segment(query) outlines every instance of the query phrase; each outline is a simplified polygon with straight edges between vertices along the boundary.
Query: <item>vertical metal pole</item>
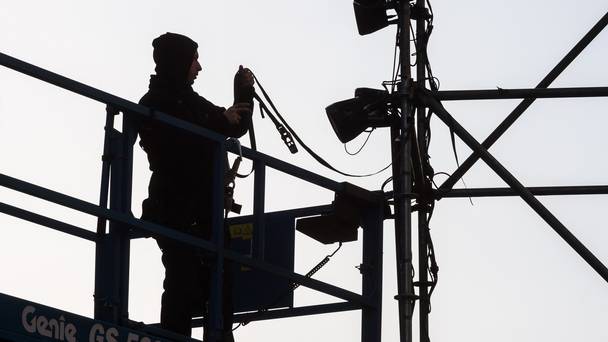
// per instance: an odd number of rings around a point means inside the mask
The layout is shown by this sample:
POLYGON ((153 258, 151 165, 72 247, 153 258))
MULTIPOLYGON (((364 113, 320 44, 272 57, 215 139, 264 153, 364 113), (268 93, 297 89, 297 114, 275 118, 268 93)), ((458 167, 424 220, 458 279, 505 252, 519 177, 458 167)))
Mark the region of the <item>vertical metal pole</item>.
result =
POLYGON ((223 329, 223 289, 224 255, 224 217, 223 213, 224 207, 224 190, 223 186, 224 182, 226 149, 224 143, 216 143, 213 149, 213 162, 214 168, 213 172, 212 205, 212 239, 217 249, 211 272, 210 294, 208 312, 208 327, 210 331, 205 333, 208 337, 210 342, 216 342, 221 340, 221 336, 223 329))
POLYGON ((399 15, 399 41, 401 72, 401 80, 398 91, 402 97, 401 110, 401 119, 391 127, 391 145, 392 149, 395 223, 396 264, 398 293, 396 297, 399 309, 400 342, 412 342, 412 317, 414 305, 412 256, 411 245, 411 208, 409 195, 411 191, 411 169, 410 165, 411 155, 411 144, 407 135, 409 123, 409 115, 406 84, 411 80, 410 63, 410 37, 409 30, 410 14, 409 1, 401 0, 398 5, 397 11, 399 15))
MULTIPOLYGON (((99 205, 104 208, 107 208, 109 187, 110 168, 111 162, 110 164, 111 157, 110 153, 112 133, 114 122, 114 117, 118 114, 118 110, 109 105, 106 108, 106 122, 104 128, 104 140, 102 160, 102 170, 99 205)), ((105 234, 106 226, 106 220, 102 218, 98 218, 97 233, 100 234, 105 234)))
MULTIPOLYGON (((418 293, 419 297, 419 336, 421 342, 429 342, 429 335, 428 318, 430 306, 430 300, 428 292, 428 264, 427 245, 428 241, 427 203, 433 198, 420 198, 420 203, 417 216, 418 224, 418 279, 419 289, 418 293)), ((426 34, 426 23, 424 19, 418 18, 416 22, 416 31, 417 49, 416 53, 417 65, 417 72, 416 81, 419 86, 424 87, 426 82, 426 74, 427 54, 426 43, 427 39, 426 34)), ((416 108, 417 120, 417 133, 419 153, 419 158, 418 163, 422 163, 426 157, 426 133, 428 129, 425 119, 426 110, 424 106, 420 105, 416 108)), ((424 175, 424 169, 423 165, 416 165, 421 169, 421 173, 418 185, 420 189, 427 188, 427 179, 424 175)), ((425 8, 425 0, 417 0, 416 5, 419 12, 424 14, 425 8)))
MULTIPOLYGON (((117 222, 110 222, 110 228, 107 234, 105 220, 99 219, 97 228, 98 240, 96 244, 95 297, 95 306, 94 310, 95 318, 118 324, 124 324, 128 319, 129 269, 130 240, 129 227, 117 222)), ((110 209, 126 214, 131 215, 131 196, 133 144, 137 133, 133 123, 127 115, 123 115, 123 133, 112 128, 114 117, 118 112, 109 106, 107 112, 102 175, 102 181, 100 197, 100 205, 105 208, 108 203, 108 184, 110 192, 110 209)))
MULTIPOLYGON (((130 247, 129 226, 118 222, 110 221, 109 231, 104 240, 104 259, 108 260, 104 271, 104 277, 110 289, 110 304, 112 312, 111 322, 117 324, 125 324, 128 319, 129 271, 130 253, 130 247)), ((113 130, 112 147, 112 158, 110 184, 110 209, 124 214, 131 215, 132 152, 136 132, 130 119, 127 115, 123 113, 123 133, 113 130)))
POLYGON ((383 247, 383 208, 379 206, 377 207, 368 209, 363 216, 363 260, 360 269, 362 276, 362 295, 367 299, 374 303, 373 307, 365 305, 362 309, 362 320, 361 324, 362 330, 362 342, 381 342, 382 294, 382 269, 383 247))
MULTIPOLYGON (((122 176, 120 194, 120 209, 121 213, 132 216, 131 204, 132 202, 132 186, 133 164, 133 148, 137 135, 137 129, 133 116, 123 112, 123 128, 121 145, 122 149, 122 168, 121 172, 122 176)), ((119 294, 120 302, 120 321, 123 325, 127 323, 129 318, 128 307, 130 271, 130 229, 127 225, 121 224, 119 235, 120 253, 118 262, 120 269, 120 290, 119 294)))
MULTIPOLYGON (((110 297, 109 289, 104 286, 104 275, 105 271, 104 262, 107 258, 104 258, 104 243, 106 232, 106 220, 103 218, 98 218, 97 227, 97 239, 95 249, 95 279, 94 302, 94 318, 107 321, 111 319, 112 315, 109 309, 108 301, 110 297)), ((109 185, 111 161, 111 141, 113 137, 113 132, 114 116, 118 114, 118 111, 108 105, 106 109, 106 121, 104 129, 104 140, 102 160, 102 169, 99 204, 102 208, 107 208, 108 200, 109 185)))
MULTIPOLYGON (((112 310, 112 317, 110 322, 118 324, 120 320, 120 267, 119 263, 120 257, 120 241, 119 234, 121 225, 117 222, 109 221, 109 231, 105 239, 105 253, 104 257, 108 263, 104 273, 105 279, 109 286, 110 291, 109 304, 112 310)), ((120 194, 122 175, 122 159, 120 147, 121 138, 120 132, 116 131, 112 140, 112 149, 113 159, 111 168, 110 197, 110 210, 120 211, 120 194)))
POLYGON ((253 249, 253 257, 260 260, 264 260, 265 256, 265 224, 264 220, 265 202, 265 165, 260 161, 255 160, 254 163, 255 172, 254 179, 254 231, 253 240, 254 244, 253 249))

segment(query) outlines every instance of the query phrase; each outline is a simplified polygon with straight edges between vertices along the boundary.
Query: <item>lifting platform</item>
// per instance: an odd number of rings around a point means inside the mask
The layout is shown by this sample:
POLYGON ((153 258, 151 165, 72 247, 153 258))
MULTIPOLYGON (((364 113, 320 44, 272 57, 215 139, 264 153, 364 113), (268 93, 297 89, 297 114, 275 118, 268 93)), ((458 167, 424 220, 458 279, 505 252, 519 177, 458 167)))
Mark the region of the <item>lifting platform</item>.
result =
MULTIPOLYGON (((222 278, 217 276, 217 270, 223 269, 224 259, 235 265, 235 322, 241 322, 354 310, 361 310, 361 335, 363 341, 380 342, 382 285, 382 230, 385 211, 385 202, 382 194, 368 191, 347 183, 340 183, 256 151, 243 147, 217 133, 123 99, 25 62, 0 53, 0 64, 40 80, 103 103, 107 106, 100 198, 99 204, 91 203, 0 173, 0 186, 98 217, 98 224, 95 232, 15 207, 0 202, 0 212, 94 242, 96 251, 95 277, 94 318, 87 318, 0 293, 0 341, 150 341, 192 341, 163 330, 154 325, 130 321, 128 312, 130 240, 147 236, 162 236, 199 248, 216 256, 212 273, 209 318, 213 329, 220 331, 222 326, 221 305, 222 278), (137 122, 145 116, 215 142, 214 157, 221 161, 226 152, 240 154, 254 163, 254 215, 223 219, 224 190, 223 186, 224 162, 216 162, 214 172, 213 239, 208 241, 133 217, 131 210, 131 188, 133 153, 137 122), (329 243, 357 239, 357 227, 362 226, 363 247, 361 265, 362 293, 358 294, 293 272, 296 222, 302 222, 306 234, 329 243), (339 194, 341 199, 330 204, 269 213, 264 210, 266 168, 272 168, 339 194), (357 218, 357 226, 350 226, 339 234, 312 228, 305 220, 336 215, 336 204, 357 218), (337 298, 335 303, 294 307, 291 288, 297 285, 308 287, 337 298), (229 225, 234 249, 224 249, 223 224, 229 225), (122 115, 122 132, 114 128, 114 118, 122 115)), ((202 319, 193 319, 193 327, 202 326, 202 319)))

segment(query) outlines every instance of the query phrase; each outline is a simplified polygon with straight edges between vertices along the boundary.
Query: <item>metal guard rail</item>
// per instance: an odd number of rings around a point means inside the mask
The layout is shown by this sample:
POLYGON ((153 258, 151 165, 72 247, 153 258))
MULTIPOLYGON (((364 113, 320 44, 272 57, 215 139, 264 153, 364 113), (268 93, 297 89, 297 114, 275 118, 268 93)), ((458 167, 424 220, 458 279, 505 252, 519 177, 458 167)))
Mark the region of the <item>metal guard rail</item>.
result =
MULTIPOLYGON (((268 312, 235 314, 235 321, 243 320, 248 321, 362 309, 361 337, 365 341, 381 341, 382 234, 383 211, 381 207, 370 209, 364 216, 363 263, 371 265, 370 271, 362 272, 362 295, 284 269, 263 261, 263 251, 260 258, 254 247, 254 258, 247 257, 223 247, 220 221, 223 221, 218 203, 214 205, 213 223, 214 237, 210 242, 160 225, 134 218, 130 210, 133 130, 123 124, 123 133, 113 130, 113 117, 120 110, 126 123, 134 116, 153 119, 168 125, 194 134, 215 142, 215 159, 224 151, 239 153, 236 143, 215 132, 121 98, 4 54, 0 52, 0 64, 16 71, 102 103, 108 106, 106 124, 100 206, 5 175, 0 173, 0 186, 8 188, 88 214, 98 217, 97 233, 0 202, 0 212, 94 242, 96 246, 95 318, 127 326, 142 326, 128 319, 128 276, 129 240, 138 237, 131 229, 169 238, 217 254, 212 279, 209 319, 214 330, 221 326, 220 307, 217 294, 221 293, 221 280, 216 271, 222 267, 224 258, 261 271, 288 279, 293 282, 344 300, 337 303, 277 310, 268 312), (107 183, 110 176, 110 165, 105 159, 110 148, 119 148, 109 154, 115 156, 116 176, 112 170, 112 183, 107 183), (107 145, 113 134, 122 135, 123 142, 116 146, 107 145), (112 280, 100 279, 99 275, 114 268, 112 280), (119 195, 111 194, 110 209, 107 200, 109 189, 119 190, 119 195), (106 231, 106 219, 110 224, 110 230, 106 231), (104 295, 101 299, 97 291, 104 295)), ((334 192, 343 191, 345 185, 259 152, 243 147, 242 156, 253 161, 256 172, 254 183, 254 225, 261 227, 255 235, 262 243, 256 242, 257 250, 263 250, 265 166, 269 167, 334 192)), ((298 217, 322 214, 333 210, 332 205, 287 210, 298 217)), ((214 180, 218 184, 223 167, 215 167, 214 180)), ((216 200, 224 195, 218 190, 220 185, 214 185, 213 195, 216 200)), ((199 321, 193 319, 193 326, 200 325, 199 321)))
MULTIPOLYGON (((213 131, 176 118, 162 112, 143 106, 71 79, 4 54, 0 52, 0 64, 8 68, 83 96, 112 106, 126 114, 135 114, 145 118, 152 118, 167 125, 184 130, 219 143, 224 143, 227 150, 238 155, 237 146, 232 141, 227 141, 226 137, 213 131)), ((255 161, 260 161, 264 164, 275 169, 335 192, 343 189, 340 183, 259 152, 242 146, 242 156, 255 161)))

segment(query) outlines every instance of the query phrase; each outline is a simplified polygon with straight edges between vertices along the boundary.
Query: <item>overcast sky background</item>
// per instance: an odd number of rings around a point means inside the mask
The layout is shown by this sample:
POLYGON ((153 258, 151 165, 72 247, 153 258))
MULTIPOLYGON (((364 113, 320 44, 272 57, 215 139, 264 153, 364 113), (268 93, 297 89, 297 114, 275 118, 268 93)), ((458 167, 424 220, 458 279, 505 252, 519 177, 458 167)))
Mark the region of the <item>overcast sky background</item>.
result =
MULTIPOLYGON (((376 130, 359 156, 347 156, 325 117, 325 106, 352 97, 355 87, 378 87, 391 76, 395 26, 362 38, 357 34, 351 1, 232 1, 228 2, 162 1, 23 1, 3 1, 0 8, 0 51, 135 102, 144 94, 153 68, 151 40, 167 31, 186 34, 198 42, 202 67, 194 89, 219 106, 232 102, 232 76, 241 63, 254 71, 292 127, 315 150, 345 172, 368 173, 388 165, 390 153, 388 131, 376 130)), ((430 331, 432 341, 607 341, 605 324, 608 313, 608 285, 519 198, 486 199, 445 199, 438 202, 431 225, 440 271, 440 281, 431 302, 430 331)), ((434 0, 435 29, 428 48, 432 66, 444 89, 533 88, 608 9, 606 0, 466 0, 456 1, 434 0)), ((94 203, 98 201, 105 109, 104 105, 0 67, 0 172, 94 203)), ((608 166, 605 156, 608 99, 538 100, 490 151, 526 186, 608 184, 608 166)), ((0 292, 92 317, 93 303, 94 245, 89 242, 0 214, 0 292)), ((238 341, 354 341, 359 338, 360 313, 353 312, 258 322, 237 329, 238 341)), ((608 234, 606 220, 607 196, 544 197, 540 200, 603 262, 608 264, 608 234)), ((130 318, 148 323, 158 322, 163 274, 159 249, 151 238, 132 242, 130 318)), ((601 33, 552 86, 607 86, 608 32, 601 33)), ((271 122, 256 115, 257 148, 268 154, 335 179, 349 181, 374 191, 389 175, 388 171, 367 179, 346 179, 327 170, 302 152, 292 156, 283 145, 271 122)), ((268 172, 267 210, 275 210, 330 203, 334 194, 275 172, 268 172)), ((518 100, 445 103, 446 108, 481 142, 517 104, 518 100)), ((383 341, 398 341, 393 229, 392 221, 385 222, 383 341)), ((354 291, 360 291, 359 265, 361 242, 350 243, 315 277, 354 291)), ((96 218, 68 210, 1 188, 1 201, 94 230, 96 218)), ((430 155, 435 171, 453 172, 456 166, 447 129, 435 119, 430 155)), ((296 270, 303 274, 334 249, 297 234, 296 245, 296 270)), ((138 217, 149 177, 144 153, 136 147, 132 212, 138 217)), ((505 186, 502 181, 480 162, 464 177, 468 187, 505 186)), ((296 306, 331 300, 301 287, 296 292, 296 306)), ((251 212, 251 179, 237 184, 239 201, 251 212)), ((471 151, 458 141, 458 155, 462 161, 471 151)), ((354 151, 363 141, 361 137, 348 145, 354 151)))

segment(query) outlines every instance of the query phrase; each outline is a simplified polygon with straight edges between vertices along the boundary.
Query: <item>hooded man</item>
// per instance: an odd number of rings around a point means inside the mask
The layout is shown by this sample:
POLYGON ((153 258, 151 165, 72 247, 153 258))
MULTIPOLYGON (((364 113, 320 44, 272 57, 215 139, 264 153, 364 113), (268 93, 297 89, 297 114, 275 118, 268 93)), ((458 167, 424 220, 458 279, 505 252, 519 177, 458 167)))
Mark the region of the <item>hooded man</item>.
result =
MULTIPOLYGON (((149 196, 143 203, 142 219, 160 224, 206 239, 211 239, 212 175, 214 166, 213 153, 213 143, 203 138, 152 120, 144 121, 139 130, 140 144, 147 155, 152 174, 149 186, 149 196)), ((191 86, 202 68, 198 60, 197 43, 185 36, 167 32, 152 42, 156 74, 151 76, 148 91, 138 103, 227 136, 239 138, 250 128, 253 88, 253 74, 247 69, 240 69, 235 78, 235 96, 245 100, 226 109, 215 105, 196 93, 191 86)), ((162 259, 165 270, 164 291, 161 302, 161 327, 186 336, 191 336, 191 318, 197 314, 205 314, 204 306, 209 296, 209 259, 200 251, 166 238, 156 238, 163 254, 162 259)), ((233 341, 231 330, 232 317, 230 296, 229 279, 225 279, 224 314, 224 341, 233 341)), ((205 325, 205 337, 210 333, 205 325)))

